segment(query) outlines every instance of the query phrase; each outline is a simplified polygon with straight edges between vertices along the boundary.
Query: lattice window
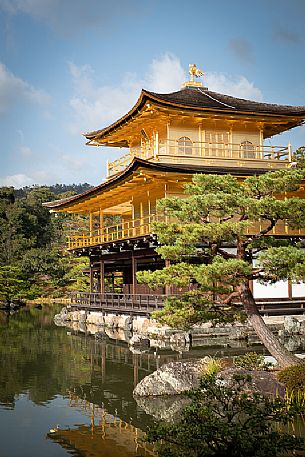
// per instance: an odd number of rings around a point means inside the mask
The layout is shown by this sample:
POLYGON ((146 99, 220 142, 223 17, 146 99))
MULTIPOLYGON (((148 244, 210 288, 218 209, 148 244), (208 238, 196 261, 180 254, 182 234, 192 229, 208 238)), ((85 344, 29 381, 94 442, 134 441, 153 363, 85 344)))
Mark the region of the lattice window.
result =
POLYGON ((178 155, 188 155, 186 156, 192 155, 193 149, 193 143, 190 138, 186 137, 182 137, 177 140, 178 148, 178 155))
POLYGON ((255 158, 255 148, 252 142, 251 142, 247 140, 241 143, 241 148, 242 154, 244 158, 251 158, 249 159, 255 158))
POLYGON ((230 133, 226 131, 218 131, 205 131, 205 155, 209 156, 220 157, 226 157, 228 153, 230 133))

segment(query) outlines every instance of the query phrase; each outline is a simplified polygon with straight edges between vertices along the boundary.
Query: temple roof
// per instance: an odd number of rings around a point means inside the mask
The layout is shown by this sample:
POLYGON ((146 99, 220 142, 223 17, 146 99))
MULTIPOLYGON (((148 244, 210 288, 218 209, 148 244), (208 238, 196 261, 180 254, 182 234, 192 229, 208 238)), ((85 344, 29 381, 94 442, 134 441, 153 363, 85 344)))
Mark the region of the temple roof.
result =
POLYGON ((210 91, 201 87, 195 88, 191 88, 187 87, 179 91, 168 94, 160 94, 144 91, 149 95, 167 103, 181 105, 186 107, 209 108, 225 111, 230 110, 246 112, 252 112, 272 114, 301 115, 305 115, 305 106, 292 106, 263 103, 234 97, 210 91))
POLYGON ((84 134, 89 141, 102 139, 115 130, 124 124, 129 122, 142 111, 149 102, 155 105, 176 109, 182 109, 190 111, 210 112, 234 115, 239 115, 250 114, 254 116, 260 115, 281 117, 288 118, 288 123, 285 129, 295 127, 302 124, 305 118, 305 106, 294 106, 274 104, 253 101, 214 92, 202 87, 186 87, 178 91, 167 94, 160 94, 144 90, 143 89, 138 100, 132 109, 124 116, 106 128, 84 134))
POLYGON ((83 202, 90 198, 94 197, 119 185, 120 185, 130 178, 136 171, 147 170, 166 173, 191 174, 198 173, 221 174, 228 174, 245 177, 256 174, 259 175, 271 170, 265 168, 263 169, 244 168, 216 166, 208 166, 169 164, 159 163, 147 161, 136 157, 125 170, 115 175, 107 181, 80 194, 58 200, 43 203, 43 206, 55 211, 59 211, 75 204, 83 202))

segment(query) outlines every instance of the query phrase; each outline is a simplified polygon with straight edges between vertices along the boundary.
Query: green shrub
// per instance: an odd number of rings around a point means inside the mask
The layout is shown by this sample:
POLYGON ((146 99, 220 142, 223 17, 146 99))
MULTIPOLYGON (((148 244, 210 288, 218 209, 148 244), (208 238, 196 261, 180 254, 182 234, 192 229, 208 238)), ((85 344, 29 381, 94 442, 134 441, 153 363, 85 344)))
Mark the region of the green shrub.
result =
POLYGON ((267 370, 271 368, 273 364, 269 362, 265 362, 264 357, 263 355, 260 355, 255 352, 249 352, 242 356, 236 356, 233 361, 235 366, 239 368, 243 368, 249 370, 267 370))
POLYGON ((249 384, 251 377, 245 377, 237 375, 230 381, 211 375, 207 375, 202 378, 200 388, 188 394, 192 401, 183 411, 179 421, 175 423, 160 422, 149 429, 147 436, 148 441, 156 444, 159 457, 275 457, 285 455, 291 450, 304 450, 304 440, 288 432, 288 426, 296 416, 296 410, 279 398, 267 398, 259 393, 249 393, 249 384))
POLYGON ((287 368, 280 371, 278 375, 279 380, 284 384, 288 392, 297 394, 297 392, 304 393, 305 389, 305 363, 300 363, 300 364, 293 366, 287 368))
POLYGON ((203 375, 215 375, 219 373, 222 369, 222 363, 221 359, 212 357, 209 356, 202 371, 203 371, 203 375))

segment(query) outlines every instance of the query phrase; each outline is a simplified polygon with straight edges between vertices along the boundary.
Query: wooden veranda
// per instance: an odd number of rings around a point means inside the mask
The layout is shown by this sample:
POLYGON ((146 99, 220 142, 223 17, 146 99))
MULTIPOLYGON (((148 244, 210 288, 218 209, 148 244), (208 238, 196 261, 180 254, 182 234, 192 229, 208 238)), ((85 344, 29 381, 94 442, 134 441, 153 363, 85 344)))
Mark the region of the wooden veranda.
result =
MULTIPOLYGON (((149 316, 152 312, 160 310, 164 307, 165 299, 168 295, 109 293, 98 293, 74 292, 70 294, 71 305, 72 309, 92 311, 98 311, 108 313, 149 316)), ((286 315, 301 314, 305 315, 305 297, 301 297, 296 299, 261 299, 257 300, 258 307, 261 314, 265 316, 272 315, 286 315)))
POLYGON ((165 295, 139 294, 102 293, 75 292, 70 294, 71 302, 71 307, 75 309, 82 309, 90 311, 97 311, 124 314, 148 315, 155 311, 163 309, 164 303, 165 295))

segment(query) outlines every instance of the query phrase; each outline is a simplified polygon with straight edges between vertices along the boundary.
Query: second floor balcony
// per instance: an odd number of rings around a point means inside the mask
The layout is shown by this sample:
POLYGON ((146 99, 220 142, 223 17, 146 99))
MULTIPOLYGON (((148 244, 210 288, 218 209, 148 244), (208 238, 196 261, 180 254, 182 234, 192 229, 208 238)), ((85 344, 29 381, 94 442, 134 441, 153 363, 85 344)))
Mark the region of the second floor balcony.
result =
MULTIPOLYGON (((107 227, 99 228, 86 232, 78 232, 71 234, 68 238, 68 249, 71 250, 93 246, 100 246, 119 241, 139 238, 151 235, 154 233, 153 224, 154 222, 161 221, 169 222, 169 219, 155 214, 150 214, 141 218, 131 220, 107 227)), ((291 236, 305 236, 305 229, 292 230, 284 220, 278 222, 269 234, 275 236, 280 236, 284 237, 291 236)), ((269 223, 262 221, 258 221, 249 224, 249 225, 245 234, 252 235, 266 229, 269 223)))
POLYGON ((127 154, 112 162, 107 162, 107 177, 110 177, 124 170, 131 162, 136 157, 156 162, 181 164, 204 165, 218 165, 234 167, 246 166, 250 168, 267 168, 274 169, 287 167, 291 161, 291 145, 285 146, 255 145, 249 141, 245 141, 239 144, 230 143, 200 142, 193 142, 188 137, 183 137, 178 140, 167 139, 153 142, 137 147, 131 148, 127 154))

